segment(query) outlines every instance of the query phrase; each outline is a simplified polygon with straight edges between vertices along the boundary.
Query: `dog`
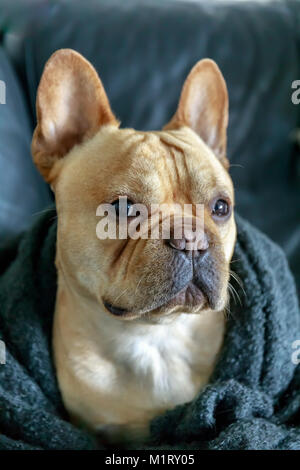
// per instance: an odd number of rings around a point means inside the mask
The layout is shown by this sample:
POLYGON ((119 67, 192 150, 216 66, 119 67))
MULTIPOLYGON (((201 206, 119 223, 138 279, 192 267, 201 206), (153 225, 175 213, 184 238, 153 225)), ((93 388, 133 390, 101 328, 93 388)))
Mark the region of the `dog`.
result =
POLYGON ((230 265, 236 238, 236 227, 234 217, 234 190, 226 154, 226 139, 228 119, 228 94, 224 79, 216 63, 209 59, 200 60, 191 70, 183 86, 176 112, 162 130, 143 132, 121 127, 112 111, 102 83, 95 69, 83 56, 71 49, 62 49, 55 52, 46 63, 37 93, 37 124, 32 141, 32 153, 35 164, 54 192, 58 217, 56 259, 58 283, 53 332, 53 353, 58 382, 64 404, 73 423, 98 433, 110 442, 121 442, 130 439, 147 439, 151 420, 165 411, 192 400, 209 381, 222 347, 226 326, 230 265), (174 237, 174 212, 169 238, 150 238, 100 239, 96 236, 97 208, 102 203, 111 204, 116 210, 122 197, 127 201, 126 217, 133 222, 132 204, 166 204, 168 208, 175 204, 200 204, 204 214, 204 228, 193 249, 187 249, 188 242, 194 239, 185 234, 179 239, 174 237))

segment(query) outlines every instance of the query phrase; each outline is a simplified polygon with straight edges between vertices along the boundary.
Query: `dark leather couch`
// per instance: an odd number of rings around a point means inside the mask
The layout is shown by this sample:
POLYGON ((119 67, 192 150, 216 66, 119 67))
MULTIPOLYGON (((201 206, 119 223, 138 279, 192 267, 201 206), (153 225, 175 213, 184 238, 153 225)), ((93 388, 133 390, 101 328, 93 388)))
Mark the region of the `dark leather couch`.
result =
POLYGON ((27 226, 35 218, 31 215, 41 210, 51 201, 50 192, 31 164, 29 153, 30 136, 35 124, 35 93, 45 62, 54 50, 64 47, 74 48, 86 56, 95 66, 99 72, 111 101, 112 107, 124 126, 131 126, 141 129, 158 129, 169 119, 175 109, 184 78, 195 62, 204 57, 211 57, 218 63, 228 84, 230 100, 230 114, 228 148, 232 176, 235 182, 238 211, 282 246, 288 256, 292 269, 300 285, 300 158, 295 133, 300 124, 300 107, 291 102, 292 82, 300 78, 300 1, 292 0, 262 3, 244 2, 154 0, 42 1, 26 1, 0 0, 0 81, 5 74, 7 86, 7 104, 0 106, 0 229, 2 238, 27 226))

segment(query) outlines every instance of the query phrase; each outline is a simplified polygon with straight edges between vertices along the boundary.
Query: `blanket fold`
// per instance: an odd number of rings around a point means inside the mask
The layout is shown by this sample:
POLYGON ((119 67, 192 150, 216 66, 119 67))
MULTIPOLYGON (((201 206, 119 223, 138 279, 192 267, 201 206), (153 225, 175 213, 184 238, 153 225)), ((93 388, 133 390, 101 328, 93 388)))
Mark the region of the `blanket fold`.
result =
MULTIPOLYGON (((152 420, 150 440, 141 448, 148 449, 300 449, 300 369, 293 345, 300 337, 300 315, 295 286, 284 255, 279 247, 237 215, 238 237, 231 267, 243 282, 242 287, 232 279, 240 300, 231 301, 225 339, 221 354, 210 382, 191 403, 181 405, 152 420)), ((0 365, 0 449, 100 449, 104 447, 95 437, 69 423, 57 385, 52 359, 51 336, 56 290, 56 272, 54 264, 56 239, 56 210, 51 208, 41 215, 29 231, 0 250, 0 338, 6 345, 6 363, 0 365)))

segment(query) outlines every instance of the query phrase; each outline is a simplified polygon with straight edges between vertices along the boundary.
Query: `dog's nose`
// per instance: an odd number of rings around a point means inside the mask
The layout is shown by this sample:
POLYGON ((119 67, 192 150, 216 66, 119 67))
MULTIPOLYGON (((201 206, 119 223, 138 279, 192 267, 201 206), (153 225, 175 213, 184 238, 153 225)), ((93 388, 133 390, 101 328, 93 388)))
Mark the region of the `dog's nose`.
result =
POLYGON ((174 249, 179 251, 192 252, 203 255, 208 250, 209 246, 208 238, 205 233, 196 233, 191 229, 185 229, 184 234, 181 238, 177 238, 173 236, 166 240, 165 241, 167 245, 174 249))

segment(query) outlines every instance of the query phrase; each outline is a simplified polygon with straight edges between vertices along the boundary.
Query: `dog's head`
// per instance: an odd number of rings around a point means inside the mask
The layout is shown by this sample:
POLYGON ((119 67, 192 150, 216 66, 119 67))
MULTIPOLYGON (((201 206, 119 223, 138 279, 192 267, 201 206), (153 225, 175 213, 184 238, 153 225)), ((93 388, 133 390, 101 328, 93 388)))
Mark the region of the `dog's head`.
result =
POLYGON ((119 128, 119 123, 112 112, 102 84, 94 68, 79 54, 71 50, 60 50, 55 53, 46 65, 37 93, 37 123, 32 142, 32 151, 35 163, 47 182, 51 184, 55 194, 58 217, 57 266, 61 276, 78 291, 99 303, 99 309, 120 319, 151 318, 175 312, 199 312, 209 309, 222 310, 226 305, 230 263, 235 241, 236 231, 233 213, 234 193, 226 156, 226 132, 228 117, 228 98, 226 86, 220 70, 212 60, 204 59, 195 65, 184 84, 176 113, 162 131, 144 132, 119 128), (98 237, 95 229, 105 216, 99 217, 97 209, 101 204, 111 204, 115 211, 114 221, 118 227, 125 219, 129 226, 137 226, 138 214, 135 204, 141 204, 150 211, 146 219, 151 223, 155 216, 152 206, 165 208, 156 219, 159 228, 169 214, 170 227, 169 236, 150 237, 98 237), (181 235, 175 236, 179 218, 176 210, 185 204, 190 204, 192 211, 181 235), (199 216, 196 210, 197 204, 201 209, 202 230, 192 231, 199 216), (120 210, 120 203, 125 200, 125 209, 120 210))

